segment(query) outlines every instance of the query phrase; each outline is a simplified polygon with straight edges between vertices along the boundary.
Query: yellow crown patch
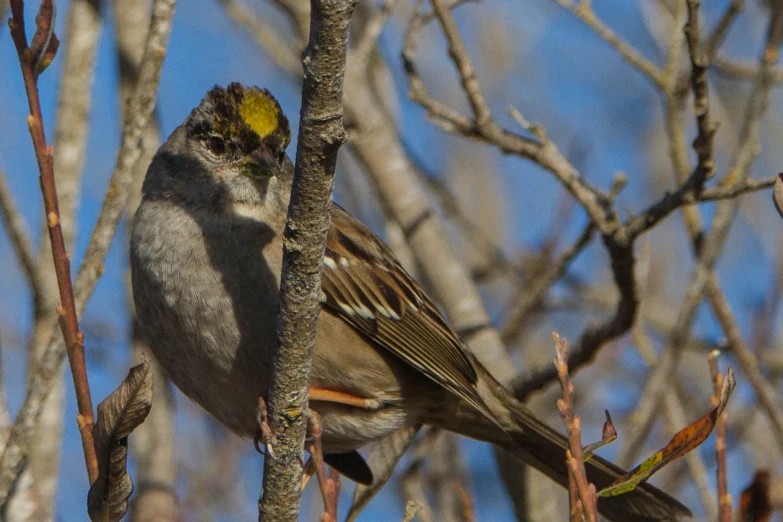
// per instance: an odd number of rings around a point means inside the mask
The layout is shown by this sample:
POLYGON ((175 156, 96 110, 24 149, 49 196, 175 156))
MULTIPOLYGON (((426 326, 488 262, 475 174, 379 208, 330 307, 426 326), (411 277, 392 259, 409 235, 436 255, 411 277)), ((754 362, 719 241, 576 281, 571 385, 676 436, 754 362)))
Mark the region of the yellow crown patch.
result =
POLYGON ((274 132, 278 125, 278 106, 274 99, 267 93, 262 91, 250 90, 245 93, 239 108, 240 115, 243 119, 259 137, 263 138, 274 132))

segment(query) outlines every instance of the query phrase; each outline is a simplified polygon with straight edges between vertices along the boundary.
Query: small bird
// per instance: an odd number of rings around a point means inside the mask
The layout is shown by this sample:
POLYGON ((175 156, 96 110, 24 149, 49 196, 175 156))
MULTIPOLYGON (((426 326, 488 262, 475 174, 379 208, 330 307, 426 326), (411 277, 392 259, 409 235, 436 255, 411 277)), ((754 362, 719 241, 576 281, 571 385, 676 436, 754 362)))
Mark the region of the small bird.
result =
MULTIPOLYGON (((131 247, 132 283, 138 322, 153 352, 177 387, 233 432, 248 439, 256 435, 258 397, 267 397, 275 338, 282 259, 282 238, 293 179, 293 164, 284 152, 290 141, 289 124, 277 101, 268 91, 234 83, 225 88, 215 86, 160 148, 146 173, 141 204, 134 218, 131 247)), ((566 486, 565 437, 539 420, 492 376, 466 348, 433 303, 377 235, 333 203, 322 273, 322 312, 318 321, 311 375, 310 407, 321 416, 323 452, 328 463, 350 478, 367 484, 373 477, 356 449, 408 426, 426 424, 497 445, 566 486)), ((661 491, 646 484, 627 494, 598 500, 601 513, 615 522, 677 520, 691 515, 687 508, 661 491)), ((600 489, 624 474, 621 469, 595 455, 586 464, 588 478, 600 489)))

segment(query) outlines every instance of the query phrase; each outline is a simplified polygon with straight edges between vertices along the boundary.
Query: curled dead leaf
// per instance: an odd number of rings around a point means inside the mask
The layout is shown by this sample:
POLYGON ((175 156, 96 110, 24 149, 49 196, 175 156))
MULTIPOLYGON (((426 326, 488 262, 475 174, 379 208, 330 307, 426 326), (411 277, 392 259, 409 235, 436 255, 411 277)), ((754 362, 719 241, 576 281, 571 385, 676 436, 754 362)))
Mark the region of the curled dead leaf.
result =
POLYGON ((140 364, 132 368, 121 385, 98 406, 98 416, 93 431, 99 469, 98 477, 91 487, 88 496, 88 511, 92 521, 118 521, 125 515, 128 505, 128 500, 133 490, 133 483, 127 471, 127 436, 144 421, 150 411, 153 388, 152 376, 148 359, 144 356, 140 364))

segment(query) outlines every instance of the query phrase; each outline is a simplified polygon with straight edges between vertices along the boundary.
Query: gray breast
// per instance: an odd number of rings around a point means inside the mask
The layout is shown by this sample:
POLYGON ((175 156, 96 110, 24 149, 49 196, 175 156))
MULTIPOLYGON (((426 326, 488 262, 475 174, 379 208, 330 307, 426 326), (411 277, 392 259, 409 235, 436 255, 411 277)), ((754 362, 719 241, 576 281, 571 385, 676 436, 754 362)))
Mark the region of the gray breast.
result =
POLYGON ((154 353, 176 385, 187 395, 238 434, 249 436, 254 431, 256 399, 267 387, 267 372, 274 336, 279 274, 264 261, 263 250, 270 247, 274 234, 259 222, 234 218, 231 223, 213 215, 185 209, 169 201, 144 201, 135 216, 131 248, 131 262, 134 297, 139 324, 154 353))

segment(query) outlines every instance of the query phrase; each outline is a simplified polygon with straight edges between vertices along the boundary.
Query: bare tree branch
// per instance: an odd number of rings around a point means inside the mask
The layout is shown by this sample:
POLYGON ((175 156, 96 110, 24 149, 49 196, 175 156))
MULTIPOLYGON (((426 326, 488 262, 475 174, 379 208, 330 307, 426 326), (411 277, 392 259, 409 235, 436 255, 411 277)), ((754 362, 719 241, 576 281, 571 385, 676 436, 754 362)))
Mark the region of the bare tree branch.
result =
MULTIPOLYGON (((91 0, 74 0, 69 7, 63 50, 63 62, 55 130, 54 170, 56 177, 60 218, 65 245, 68 252, 74 249, 77 227, 78 204, 86 152, 95 63, 102 22, 98 4, 91 0)), ((27 493, 35 495, 39 508, 36 513, 29 515, 35 520, 49 520, 53 516, 64 424, 65 394, 62 370, 47 400, 31 445, 30 463, 25 473, 31 473, 33 491, 27 493)), ((55 329, 58 301, 57 273, 49 262, 53 255, 45 224, 40 241, 39 260, 41 271, 41 294, 34 299, 33 331, 29 341, 28 360, 28 377, 34 374, 41 356, 55 329)), ((18 522, 31 519, 17 505, 25 493, 23 488, 17 487, 14 496, 9 502, 7 509, 9 522, 18 522)))
POLYGON ((40 173, 40 182, 50 239, 60 301, 58 316, 72 373, 79 414, 77 420, 82 440, 85 461, 90 482, 94 481, 98 474, 95 450, 92 434, 93 412, 84 353, 83 335, 79 328, 70 270, 70 263, 63 235, 54 172, 53 151, 46 141, 38 90, 38 77, 47 64, 54 58, 58 44, 54 31, 55 6, 50 2, 42 2, 36 22, 37 30, 29 45, 27 41, 22 0, 14 0, 11 4, 12 18, 10 23, 11 33, 19 58, 30 110, 27 122, 31 135, 40 173))
POLYGON ((270 409, 270 426, 276 438, 274 456, 269 455, 264 462, 264 485, 259 507, 259 521, 294 522, 298 519, 302 480, 303 448, 306 429, 311 364, 318 316, 321 308, 320 276, 330 218, 329 212, 338 150, 346 139, 343 127, 343 80, 347 53, 349 24, 356 0, 312 0, 310 40, 302 62, 305 71, 294 182, 284 235, 283 262, 280 291, 280 310, 278 318, 278 344, 274 353, 268 401, 270 409))
MULTIPOLYGON (((651 426, 662 397, 661 390, 669 383, 680 362, 682 348, 705 291, 713 277, 712 269, 724 245, 738 205, 738 200, 726 200, 718 203, 709 233, 697 245, 698 259, 679 312, 677 322, 670 336, 662 357, 649 379, 635 418, 638 422, 628 428, 629 436, 624 438, 620 461, 625 463, 629 462, 635 451, 639 449, 651 426)), ((751 164, 757 153, 759 122, 766 108, 768 95, 773 83, 772 72, 777 61, 780 44, 783 39, 783 17, 777 8, 771 17, 766 44, 761 60, 761 70, 748 102, 745 116, 740 134, 741 138, 734 155, 734 159, 727 178, 731 184, 744 183, 749 174, 751 164)), ((783 449, 783 432, 776 426, 777 440, 783 449)))
MULTIPOLYGON (((141 154, 140 141, 143 130, 149 122, 154 105, 162 65, 166 52, 175 0, 156 0, 153 4, 153 14, 138 86, 129 106, 129 115, 124 128, 122 144, 104 204, 74 286, 76 313, 81 314, 93 289, 102 272, 102 265, 123 210, 128 187, 132 177, 132 170, 141 154)), ((52 338, 42 356, 40 364, 33 378, 27 395, 14 424, 9 440, 0 459, 0 506, 4 505, 8 497, 8 493, 25 463, 29 449, 30 435, 36 425, 43 405, 61 365, 64 352, 63 344, 56 338, 52 338)))

